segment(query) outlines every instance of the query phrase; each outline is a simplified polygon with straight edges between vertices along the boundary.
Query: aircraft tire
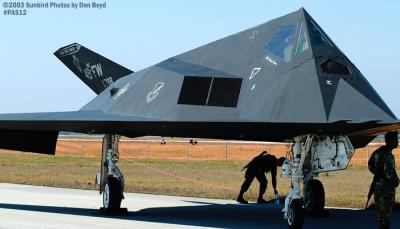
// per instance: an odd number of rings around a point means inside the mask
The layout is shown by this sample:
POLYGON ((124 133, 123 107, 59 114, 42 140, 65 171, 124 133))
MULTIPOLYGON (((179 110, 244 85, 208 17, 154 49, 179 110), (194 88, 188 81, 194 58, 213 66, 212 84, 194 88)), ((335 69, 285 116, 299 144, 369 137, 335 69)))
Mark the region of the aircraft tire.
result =
POLYGON ((109 176, 107 180, 107 182, 104 188, 103 195, 103 205, 106 210, 113 212, 111 211, 116 211, 120 209, 122 199, 121 192, 121 185, 119 179, 115 177, 109 176))
POLYGON ((313 179, 312 178, 304 187, 304 196, 305 208, 307 212, 308 213, 312 215, 322 214, 323 211, 325 206, 325 195, 324 188, 322 184, 319 180, 313 179))
POLYGON ((302 229, 303 226, 304 216, 302 204, 302 200, 300 199, 293 199, 288 209, 288 218, 287 220, 289 229, 302 229))

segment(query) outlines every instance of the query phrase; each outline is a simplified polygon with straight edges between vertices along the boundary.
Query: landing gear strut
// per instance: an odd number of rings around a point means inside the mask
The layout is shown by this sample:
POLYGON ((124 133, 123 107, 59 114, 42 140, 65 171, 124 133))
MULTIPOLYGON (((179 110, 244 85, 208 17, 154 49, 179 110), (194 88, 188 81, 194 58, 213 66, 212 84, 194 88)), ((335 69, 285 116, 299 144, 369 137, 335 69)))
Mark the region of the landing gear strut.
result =
POLYGON ((127 208, 121 208, 121 202, 124 197, 123 193, 124 189, 124 178, 122 173, 118 167, 117 164, 119 160, 118 142, 120 137, 119 135, 105 135, 103 139, 102 153, 101 162, 101 172, 97 176, 97 181, 100 185, 100 194, 103 194, 103 208, 100 209, 103 214, 110 215, 127 215, 127 208))
POLYGON ((303 225, 304 211, 303 213, 304 205, 301 193, 300 185, 303 179, 302 167, 303 167, 305 157, 302 148, 302 137, 294 137, 293 154, 293 161, 285 161, 283 168, 283 176, 290 177, 291 179, 291 190, 288 194, 285 200, 285 206, 283 210, 284 214, 284 217, 287 221, 288 225, 290 229, 301 229, 303 225))

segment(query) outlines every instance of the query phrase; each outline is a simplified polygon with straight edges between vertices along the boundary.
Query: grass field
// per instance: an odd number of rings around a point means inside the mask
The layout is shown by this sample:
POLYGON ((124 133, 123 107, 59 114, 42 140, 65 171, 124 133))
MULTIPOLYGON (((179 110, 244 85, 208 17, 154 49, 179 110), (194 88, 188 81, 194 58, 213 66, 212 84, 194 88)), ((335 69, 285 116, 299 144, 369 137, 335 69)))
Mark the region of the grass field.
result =
MULTIPOLYGON (((142 159, 127 159, 121 158, 119 166, 124 172, 127 192, 133 192, 214 198, 235 199, 243 181, 243 172, 239 172, 246 162, 234 161, 197 161, 142 159)), ((99 159, 95 157, 61 156, 51 156, 21 153, 1 153, 0 158, 1 171, 0 176, 0 182, 51 186, 86 189, 96 189, 94 182, 96 173, 99 167, 99 159)), ((326 190, 327 206, 350 207, 360 208, 364 207, 369 186, 372 177, 367 168, 362 166, 350 166, 347 170, 338 172, 321 174, 319 178, 323 183, 326 190)), ((281 195, 285 195, 289 188, 289 179, 278 178, 278 189, 281 195)), ((245 197, 251 200, 255 200, 258 193, 258 182, 256 180, 245 197)), ((265 195, 266 199, 273 198, 270 181, 265 195)), ((400 200, 397 194, 397 203, 400 200)), ((270 180, 269 175, 266 176, 270 180)))

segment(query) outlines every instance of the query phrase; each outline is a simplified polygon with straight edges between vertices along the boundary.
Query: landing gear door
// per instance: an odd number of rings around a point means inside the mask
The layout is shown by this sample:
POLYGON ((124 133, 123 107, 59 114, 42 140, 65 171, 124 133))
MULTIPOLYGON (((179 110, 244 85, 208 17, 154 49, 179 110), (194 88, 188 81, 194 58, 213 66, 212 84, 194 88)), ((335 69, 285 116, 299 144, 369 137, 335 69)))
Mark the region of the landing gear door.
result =
POLYGON ((341 170, 346 169, 355 151, 350 141, 347 136, 325 136, 323 137, 319 137, 314 139, 311 147, 311 152, 312 156, 311 165, 313 173, 317 173, 333 171, 341 170))
POLYGON ((108 134, 103 137, 102 149, 101 160, 101 164, 100 166, 101 170, 99 180, 99 190, 100 194, 103 192, 105 184, 107 183, 108 172, 108 168, 106 164, 107 162, 107 154, 110 147, 111 141, 111 139, 108 134))

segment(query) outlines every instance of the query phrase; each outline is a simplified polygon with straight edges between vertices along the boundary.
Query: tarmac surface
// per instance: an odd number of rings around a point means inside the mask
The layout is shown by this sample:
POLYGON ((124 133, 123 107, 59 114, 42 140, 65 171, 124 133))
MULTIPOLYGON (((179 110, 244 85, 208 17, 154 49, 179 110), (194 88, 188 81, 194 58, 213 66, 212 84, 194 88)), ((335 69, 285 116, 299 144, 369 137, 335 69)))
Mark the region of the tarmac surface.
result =
MULTIPOLYGON (((274 229, 287 228, 286 223, 283 219, 281 211, 283 205, 274 205, 270 204, 262 205, 253 204, 243 205, 237 204, 235 201, 171 196, 126 193, 121 206, 129 208, 129 216, 109 217, 100 214, 98 209, 101 205, 102 199, 98 192, 94 191, 24 185, 6 184, 0 182, 0 228, 128 228, 197 228, 201 227, 214 228, 269 228, 274 229)), ((375 218, 375 210, 361 210, 329 208, 327 211, 329 216, 323 217, 305 217, 304 229, 312 228, 337 229, 354 228, 361 229, 376 228, 375 218)), ((400 212, 395 212, 392 218, 392 228, 400 228, 400 212)))

